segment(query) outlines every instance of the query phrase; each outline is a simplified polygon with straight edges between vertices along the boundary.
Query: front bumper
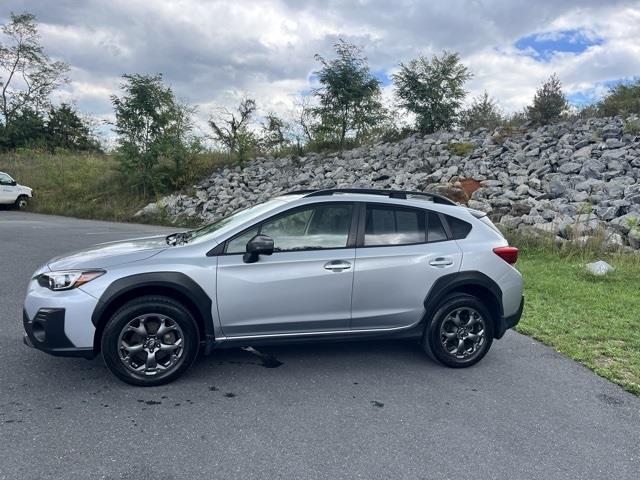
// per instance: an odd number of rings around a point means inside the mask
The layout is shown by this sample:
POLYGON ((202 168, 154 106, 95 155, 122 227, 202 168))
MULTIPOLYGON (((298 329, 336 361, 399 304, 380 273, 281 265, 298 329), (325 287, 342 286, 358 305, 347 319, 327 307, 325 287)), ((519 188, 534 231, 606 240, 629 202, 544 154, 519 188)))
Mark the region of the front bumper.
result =
POLYGON ((52 291, 46 288, 39 286, 36 280, 32 280, 29 284, 23 311, 23 324, 28 345, 51 354, 61 356, 75 356, 88 357, 93 356, 95 328, 91 321, 91 316, 98 302, 96 298, 90 295, 79 288, 63 291, 52 291))
POLYGON ((64 330, 65 322, 65 309, 61 308, 40 308, 31 320, 25 310, 23 310, 23 323, 25 332, 23 340, 26 345, 56 356, 77 357, 91 358, 95 357, 94 348, 79 348, 72 344, 66 335, 64 330))
POLYGON ((498 323, 498 327, 495 333, 495 338, 500 339, 504 335, 507 330, 512 328, 516 326, 520 320, 523 312, 524 304, 524 297, 522 295, 520 305, 516 313, 513 314, 513 315, 501 317, 498 323))

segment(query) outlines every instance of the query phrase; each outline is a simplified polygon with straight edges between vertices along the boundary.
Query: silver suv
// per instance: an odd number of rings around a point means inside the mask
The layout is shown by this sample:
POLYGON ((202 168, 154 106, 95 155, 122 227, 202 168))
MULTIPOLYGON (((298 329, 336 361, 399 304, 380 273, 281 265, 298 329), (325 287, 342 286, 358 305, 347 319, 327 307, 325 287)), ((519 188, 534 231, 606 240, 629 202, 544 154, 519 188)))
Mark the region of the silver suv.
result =
POLYGON ((201 349, 206 355, 216 348, 250 346, 279 342, 416 337, 430 357, 449 367, 467 367, 481 360, 493 342, 519 321, 523 308, 522 277, 513 266, 518 254, 483 213, 465 208, 435 194, 386 190, 336 189, 292 192, 234 214, 202 228, 170 235, 103 244, 52 260, 36 271, 28 288, 24 311, 25 344, 54 355, 92 358, 101 352, 108 367, 122 381, 147 387, 169 382, 187 371, 201 349))

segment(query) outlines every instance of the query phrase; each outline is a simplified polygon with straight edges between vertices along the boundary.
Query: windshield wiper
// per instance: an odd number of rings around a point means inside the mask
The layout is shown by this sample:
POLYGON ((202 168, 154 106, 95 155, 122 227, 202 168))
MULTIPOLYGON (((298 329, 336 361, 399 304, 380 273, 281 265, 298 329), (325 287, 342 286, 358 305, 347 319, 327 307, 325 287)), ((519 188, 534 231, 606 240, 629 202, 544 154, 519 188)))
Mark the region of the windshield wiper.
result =
POLYGON ((186 242, 190 236, 190 232, 178 232, 171 234, 166 237, 166 241, 168 245, 176 245, 181 244, 186 242))

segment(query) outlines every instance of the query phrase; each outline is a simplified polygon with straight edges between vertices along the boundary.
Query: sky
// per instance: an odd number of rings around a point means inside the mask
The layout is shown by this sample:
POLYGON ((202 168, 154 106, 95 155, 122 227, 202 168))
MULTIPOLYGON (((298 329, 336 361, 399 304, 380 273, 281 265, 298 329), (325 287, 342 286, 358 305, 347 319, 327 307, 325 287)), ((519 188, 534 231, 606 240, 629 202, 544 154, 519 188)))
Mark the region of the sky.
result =
POLYGON ((260 113, 274 112, 290 116, 299 95, 314 86, 315 54, 331 57, 333 44, 340 38, 362 46, 374 74, 383 82, 386 101, 391 101, 393 88, 389 79, 399 64, 421 55, 431 56, 444 50, 457 51, 474 76, 467 86, 471 99, 486 90, 506 113, 520 110, 531 101, 537 87, 554 72, 558 74, 573 105, 586 105, 601 97, 611 85, 640 77, 640 1, 564 0, 343 0, 54 0, 0 0, 0 23, 7 23, 10 13, 30 12, 36 15, 45 51, 52 57, 70 64, 69 83, 56 95, 60 101, 73 102, 81 112, 106 120, 113 118, 110 95, 118 92, 122 73, 162 73, 179 98, 198 106, 199 127, 206 130, 206 120, 216 107, 234 107, 244 95, 257 99, 260 113))

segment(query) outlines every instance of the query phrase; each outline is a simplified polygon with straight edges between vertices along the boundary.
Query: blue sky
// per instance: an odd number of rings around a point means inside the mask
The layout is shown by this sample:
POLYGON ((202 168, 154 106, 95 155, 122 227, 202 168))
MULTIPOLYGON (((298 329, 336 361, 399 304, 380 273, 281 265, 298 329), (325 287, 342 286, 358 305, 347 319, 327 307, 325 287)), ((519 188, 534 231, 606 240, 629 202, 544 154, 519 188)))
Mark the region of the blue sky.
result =
POLYGON ((443 50, 456 51, 474 75, 467 85, 470 99, 486 90, 506 112, 519 111, 530 102, 536 90, 552 73, 557 73, 570 100, 579 105, 598 99, 611 84, 640 76, 640 2, 623 0, 435 0, 217 0, 167 0, 152 2, 145 0, 1 0, 0 23, 5 23, 11 12, 29 11, 37 16, 43 45, 50 56, 70 63, 70 83, 59 91, 58 99, 75 103, 81 111, 107 121, 113 117, 110 95, 117 92, 123 73, 161 73, 180 98, 198 106, 198 123, 206 131, 206 120, 216 107, 234 107, 243 95, 257 98, 261 115, 270 111, 295 118, 296 97, 313 86, 312 72, 319 67, 313 55, 332 56, 332 45, 340 38, 362 46, 376 77, 382 82, 386 101, 392 102, 391 76, 399 64, 421 55, 430 56, 443 50))
POLYGON ((515 42, 515 47, 524 53, 530 55, 535 59, 541 61, 548 61, 555 55, 559 53, 568 53, 576 55, 582 54, 590 47, 603 45, 604 40, 593 33, 578 29, 571 30, 563 30, 540 33, 536 33, 522 37, 515 42))

